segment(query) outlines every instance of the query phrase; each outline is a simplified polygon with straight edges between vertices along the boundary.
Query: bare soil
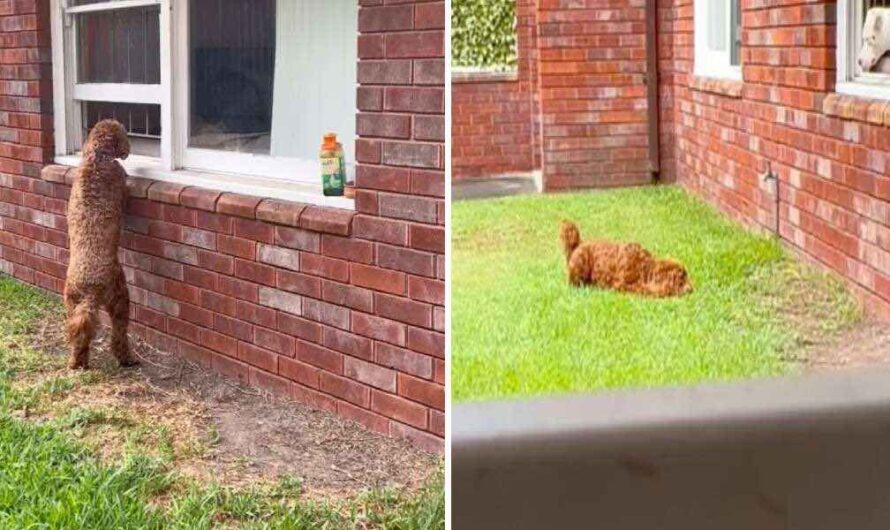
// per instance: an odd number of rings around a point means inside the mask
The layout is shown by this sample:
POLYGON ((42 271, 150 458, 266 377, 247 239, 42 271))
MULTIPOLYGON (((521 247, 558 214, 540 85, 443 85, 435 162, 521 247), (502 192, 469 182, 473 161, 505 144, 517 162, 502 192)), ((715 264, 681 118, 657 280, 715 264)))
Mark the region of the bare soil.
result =
POLYGON ((885 366, 890 367, 890 324, 870 320, 866 320, 843 332, 838 336, 821 344, 810 346, 804 350, 804 369, 809 372, 823 372, 841 369, 860 368, 867 366, 885 366))
MULTIPOLYGON (((390 487, 414 492, 441 468, 441 456, 427 453, 405 441, 382 436, 336 416, 238 384, 192 364, 178 356, 156 350, 140 340, 131 337, 131 346, 141 365, 121 371, 107 349, 107 337, 100 337, 94 344, 88 381, 77 385, 46 411, 34 414, 37 419, 55 419, 79 407, 102 411, 101 418, 83 429, 84 440, 93 444, 101 455, 109 460, 122 456, 133 443, 166 447, 178 472, 200 481, 212 481, 225 486, 244 486, 272 482, 282 477, 299 478, 304 494, 316 498, 350 498, 369 488, 390 487)), ((50 317, 35 337, 36 345, 53 357, 52 366, 18 384, 31 385, 70 375, 64 366, 64 342, 57 317, 50 317)))

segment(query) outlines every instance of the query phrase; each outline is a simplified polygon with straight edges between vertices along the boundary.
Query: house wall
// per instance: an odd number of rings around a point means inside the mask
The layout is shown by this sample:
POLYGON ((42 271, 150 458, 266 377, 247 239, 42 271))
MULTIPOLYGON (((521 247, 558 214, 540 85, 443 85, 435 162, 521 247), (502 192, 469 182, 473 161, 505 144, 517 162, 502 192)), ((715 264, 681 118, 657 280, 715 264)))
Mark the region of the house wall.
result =
POLYGON ((513 81, 483 76, 453 75, 452 116, 452 166, 455 179, 493 176, 542 168, 546 190, 638 184, 651 182, 647 154, 647 111, 645 77, 646 62, 645 47, 644 0, 621 2, 602 0, 579 2, 571 0, 518 0, 519 67, 513 81))
POLYGON ((517 0, 517 47, 518 63, 515 71, 504 73, 461 73, 452 75, 452 131, 452 178, 456 180, 529 172, 540 168, 540 123, 538 110, 537 31, 537 19, 536 0, 517 0))
MULTIPOLYGON (((418 0, 414 2, 361 2, 359 18, 358 117, 356 212, 309 206, 133 178, 121 253, 131 292, 132 331, 155 346, 179 354, 207 368, 349 418, 384 434, 407 437, 430 449, 441 449, 444 432, 444 294, 444 2, 418 0)), ((49 0, 0 0, 0 271, 57 293, 63 289, 67 258, 66 200, 76 169, 51 165, 53 153, 49 0)))
POLYGON ((789 0, 743 0, 743 79, 741 83, 707 81, 693 76, 693 0, 662 0, 661 7, 662 77, 671 80, 674 145, 670 147, 676 162, 676 174, 680 184, 735 218, 764 231, 775 229, 775 194, 773 186, 760 177, 770 166, 780 179, 780 233, 783 241, 804 256, 834 270, 856 287, 870 309, 890 314, 890 113, 886 102, 835 95, 836 3, 820 1, 803 4, 789 0))

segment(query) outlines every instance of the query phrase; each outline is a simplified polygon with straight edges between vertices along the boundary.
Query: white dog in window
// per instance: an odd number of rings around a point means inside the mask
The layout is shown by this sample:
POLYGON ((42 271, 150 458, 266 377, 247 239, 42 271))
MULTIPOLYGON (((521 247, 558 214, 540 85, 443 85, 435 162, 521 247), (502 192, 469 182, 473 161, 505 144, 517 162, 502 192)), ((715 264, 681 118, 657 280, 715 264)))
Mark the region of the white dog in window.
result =
POLYGON ((877 72, 890 73, 890 57, 884 57, 885 53, 890 51, 890 8, 873 8, 868 11, 863 28, 863 45, 859 53, 857 61, 860 67, 867 72, 877 72))

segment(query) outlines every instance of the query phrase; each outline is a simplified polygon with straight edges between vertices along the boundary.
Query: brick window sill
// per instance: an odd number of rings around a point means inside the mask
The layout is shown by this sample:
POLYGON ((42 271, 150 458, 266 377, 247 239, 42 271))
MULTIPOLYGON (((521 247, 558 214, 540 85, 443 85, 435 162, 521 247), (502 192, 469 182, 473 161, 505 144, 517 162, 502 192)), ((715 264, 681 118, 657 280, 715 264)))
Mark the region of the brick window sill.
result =
POLYGON ((695 76, 690 84, 690 88, 697 91, 712 93, 724 96, 738 99, 742 97, 742 92, 744 85, 743 81, 719 79, 695 76))
POLYGON ((884 100, 874 99, 857 96, 838 94, 827 95, 823 101, 823 113, 829 116, 868 123, 876 125, 890 126, 890 102, 884 100))
MULTIPOLYGON (((350 236, 352 231, 352 220, 355 214, 354 210, 308 204, 297 202, 214 190, 202 187, 185 185, 166 181, 130 176, 127 183, 130 197, 150 200, 249 219, 256 219, 273 223, 312 231, 346 236, 350 236)), ((78 169, 67 165, 47 165, 41 172, 41 178, 46 181, 68 185, 72 185, 78 169)))
POLYGON ((480 83, 509 82, 513 82, 519 79, 519 71, 515 69, 508 71, 489 71, 467 70, 461 70, 453 71, 451 75, 451 79, 453 83, 461 84, 480 83))

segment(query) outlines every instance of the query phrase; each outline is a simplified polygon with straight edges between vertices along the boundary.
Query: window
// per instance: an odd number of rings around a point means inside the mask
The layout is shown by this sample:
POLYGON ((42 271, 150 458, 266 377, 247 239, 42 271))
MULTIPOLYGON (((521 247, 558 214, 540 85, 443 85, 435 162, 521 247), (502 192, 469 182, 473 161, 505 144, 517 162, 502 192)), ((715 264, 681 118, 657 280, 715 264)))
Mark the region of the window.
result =
POLYGON ((740 0, 695 0, 694 12, 695 30, 695 61, 694 68, 696 76, 741 80, 741 13, 740 0))
POLYGON ((240 184, 249 193, 257 182, 275 181, 320 187, 318 151, 324 132, 335 131, 346 147, 348 171, 353 171, 354 157, 352 146, 356 128, 357 0, 53 0, 53 63, 55 79, 64 80, 55 86, 57 156, 64 159, 77 154, 89 129, 99 120, 112 116, 128 127, 135 160, 125 163, 136 175, 146 168, 157 168, 184 178, 200 178, 240 184), (239 178, 226 178, 224 174, 236 174, 239 178))
POLYGON ((890 47, 890 0, 839 0, 837 4, 838 13, 837 80, 836 90, 841 93, 875 98, 890 99, 890 56, 887 52, 890 47))

